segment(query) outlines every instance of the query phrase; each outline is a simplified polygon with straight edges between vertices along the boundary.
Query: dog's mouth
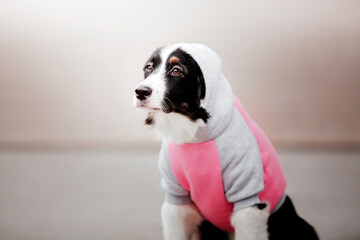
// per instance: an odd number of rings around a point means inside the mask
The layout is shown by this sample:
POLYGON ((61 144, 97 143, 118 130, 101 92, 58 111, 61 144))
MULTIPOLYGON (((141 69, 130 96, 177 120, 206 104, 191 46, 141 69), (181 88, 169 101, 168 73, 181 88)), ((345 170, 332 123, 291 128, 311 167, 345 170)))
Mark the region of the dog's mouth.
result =
POLYGON ((150 111, 160 111, 161 109, 162 108, 150 107, 146 105, 142 104, 142 105, 137 106, 138 108, 150 111))
POLYGON ((160 111, 163 110, 159 107, 153 107, 149 106, 146 102, 141 101, 137 101, 136 104, 136 106, 137 108, 149 111, 160 111))
POLYGON ((173 111, 174 106, 170 100, 167 101, 165 100, 160 101, 160 104, 152 104, 152 101, 148 100, 149 99, 143 100, 141 100, 135 99, 134 103, 135 107, 143 110, 150 111, 154 111, 158 112, 160 111, 165 113, 169 113, 173 111))
POLYGON ((158 108, 154 108, 143 106, 139 107, 146 110, 156 111, 160 111, 162 109, 158 108))

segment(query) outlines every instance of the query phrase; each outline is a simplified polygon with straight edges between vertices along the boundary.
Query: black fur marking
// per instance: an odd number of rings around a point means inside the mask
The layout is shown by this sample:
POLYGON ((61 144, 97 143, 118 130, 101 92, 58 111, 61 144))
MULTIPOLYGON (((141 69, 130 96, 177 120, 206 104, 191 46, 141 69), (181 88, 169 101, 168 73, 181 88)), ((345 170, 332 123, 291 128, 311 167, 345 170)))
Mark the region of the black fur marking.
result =
POLYGON ((150 113, 148 113, 147 118, 145 120, 145 124, 148 125, 153 125, 155 123, 155 119, 154 119, 152 114, 150 113))
POLYGON ((187 53, 179 48, 170 54, 166 62, 166 70, 165 74, 166 84, 166 91, 163 104, 164 113, 176 112, 189 117, 192 121, 196 121, 197 119, 201 119, 206 123, 210 116, 208 112, 204 108, 200 107, 200 101, 205 98, 206 88, 204 78, 201 69, 195 60, 187 53), (169 60, 174 56, 180 60, 175 62, 169 60), (177 73, 179 69, 181 73, 177 73))
POLYGON ((307 222, 298 215, 290 198, 286 196, 286 199, 282 206, 276 211, 269 216, 268 223, 269 240, 289 239, 294 240, 320 240, 314 228, 307 222))
POLYGON ((208 221, 206 220, 204 221, 203 221, 199 227, 199 229, 201 233, 201 240, 229 240, 227 232, 224 231, 218 228, 208 221))
POLYGON ((152 73, 157 70, 157 69, 161 64, 161 59, 160 54, 161 48, 158 48, 150 57, 146 62, 143 68, 144 74, 144 78, 146 78, 152 73), (150 70, 146 67, 151 66, 152 69, 150 70))
POLYGON ((261 210, 265 208, 266 208, 267 204, 265 203, 258 203, 260 204, 255 204, 254 206, 261 210))

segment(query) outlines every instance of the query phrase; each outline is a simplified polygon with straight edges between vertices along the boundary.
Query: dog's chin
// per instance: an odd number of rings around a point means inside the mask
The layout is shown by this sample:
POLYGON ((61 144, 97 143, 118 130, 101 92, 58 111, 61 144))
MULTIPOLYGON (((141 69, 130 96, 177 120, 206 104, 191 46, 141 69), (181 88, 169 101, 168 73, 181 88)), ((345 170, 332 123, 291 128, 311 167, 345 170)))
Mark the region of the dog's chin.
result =
POLYGON ((176 112, 172 109, 164 107, 166 106, 158 107, 153 107, 145 104, 137 103, 136 108, 140 109, 147 113, 147 115, 144 121, 144 124, 151 127, 155 130, 157 134, 160 139, 164 138, 170 141, 180 143, 184 143, 189 142, 195 139, 196 130, 200 127, 205 125, 204 121, 200 119, 193 120, 185 114, 176 112))

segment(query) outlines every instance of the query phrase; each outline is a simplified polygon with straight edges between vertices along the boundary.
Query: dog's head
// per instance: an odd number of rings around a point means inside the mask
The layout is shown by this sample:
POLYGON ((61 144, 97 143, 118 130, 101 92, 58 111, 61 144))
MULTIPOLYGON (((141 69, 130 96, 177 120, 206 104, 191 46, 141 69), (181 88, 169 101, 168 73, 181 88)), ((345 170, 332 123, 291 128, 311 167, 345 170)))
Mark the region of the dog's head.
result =
MULTIPOLYGON (((134 102, 135 106, 149 111, 154 113, 158 112, 169 113, 178 113, 193 121, 200 119, 206 123, 209 117, 208 111, 201 107, 201 103, 204 99, 206 94, 206 88, 203 74, 198 64, 191 55, 186 52, 179 47, 173 48, 165 47, 156 50, 145 63, 143 70, 145 79, 136 87, 135 91, 134 102)), ((146 124, 153 124, 152 119, 148 118, 146 124)))
POLYGON ((231 116, 233 109, 233 96, 231 88, 221 71, 221 61, 217 54, 205 45, 197 44, 180 43, 163 47, 156 50, 145 63, 144 68, 144 80, 136 86, 134 97, 134 105, 139 108, 147 111, 148 113, 145 123, 155 127, 160 136, 176 142, 184 143, 189 142, 202 142, 213 138, 220 134, 223 130, 231 116))

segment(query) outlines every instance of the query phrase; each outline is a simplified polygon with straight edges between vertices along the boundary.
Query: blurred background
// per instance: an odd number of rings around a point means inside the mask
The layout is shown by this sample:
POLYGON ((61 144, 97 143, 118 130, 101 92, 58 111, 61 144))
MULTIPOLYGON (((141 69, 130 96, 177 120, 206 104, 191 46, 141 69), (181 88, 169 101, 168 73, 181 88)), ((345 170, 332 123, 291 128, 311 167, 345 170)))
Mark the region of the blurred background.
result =
POLYGON ((35 239, 161 239, 160 206, 163 200, 163 193, 159 185, 160 177, 157 168, 157 153, 160 143, 153 132, 143 125, 144 115, 133 108, 132 99, 134 88, 143 78, 142 68, 145 61, 156 48, 168 43, 185 42, 201 42, 213 48, 222 59, 224 72, 238 97, 249 113, 274 143, 288 179, 288 192, 297 207, 299 214, 315 226, 321 238, 351 240, 360 239, 360 179, 360 1, 349 0, 283 1, 148 1, 141 0, 127 1, 44 1, 12 1, 0 0, 0 240, 35 239))

